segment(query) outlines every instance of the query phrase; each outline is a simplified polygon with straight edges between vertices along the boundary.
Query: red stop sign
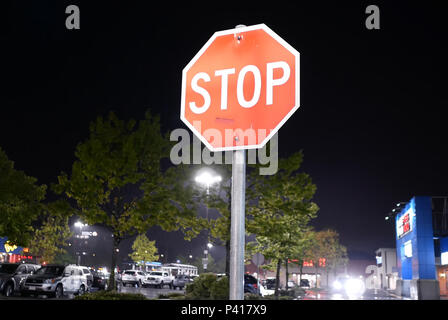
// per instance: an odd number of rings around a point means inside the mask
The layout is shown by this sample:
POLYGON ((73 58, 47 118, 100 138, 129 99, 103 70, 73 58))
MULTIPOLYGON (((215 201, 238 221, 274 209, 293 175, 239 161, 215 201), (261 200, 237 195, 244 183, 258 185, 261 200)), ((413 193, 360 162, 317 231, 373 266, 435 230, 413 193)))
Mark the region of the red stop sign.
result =
POLYGON ((201 140, 212 151, 262 148, 299 106, 299 66, 299 53, 264 24, 216 32, 183 70, 181 108, 181 119, 201 140))

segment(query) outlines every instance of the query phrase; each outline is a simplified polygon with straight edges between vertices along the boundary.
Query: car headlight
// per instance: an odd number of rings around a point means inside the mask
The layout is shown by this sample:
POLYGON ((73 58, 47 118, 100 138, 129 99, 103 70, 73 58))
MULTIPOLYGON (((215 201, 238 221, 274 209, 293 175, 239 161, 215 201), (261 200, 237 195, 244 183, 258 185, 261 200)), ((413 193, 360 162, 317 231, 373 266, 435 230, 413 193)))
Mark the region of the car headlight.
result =
POLYGON ((56 281, 56 279, 47 279, 43 281, 45 282, 43 283, 48 284, 54 284, 56 281))
POLYGON ((364 293, 365 289, 365 286, 363 281, 359 279, 348 279, 345 286, 345 290, 348 296, 353 296, 355 297, 360 296, 364 293))

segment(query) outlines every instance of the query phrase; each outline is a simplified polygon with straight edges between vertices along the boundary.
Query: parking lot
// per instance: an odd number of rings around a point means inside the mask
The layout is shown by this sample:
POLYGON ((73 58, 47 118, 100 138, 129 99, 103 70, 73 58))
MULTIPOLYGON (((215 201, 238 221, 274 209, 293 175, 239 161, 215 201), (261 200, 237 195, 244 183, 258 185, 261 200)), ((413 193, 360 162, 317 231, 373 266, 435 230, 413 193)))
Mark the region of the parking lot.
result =
MULTIPOLYGON (((169 289, 167 286, 161 289, 159 288, 145 287, 129 286, 123 287, 118 285, 118 292, 129 293, 140 293, 147 297, 148 299, 152 299, 156 298, 161 294, 166 294, 172 292, 184 293, 184 290, 175 289, 169 289)), ((20 296, 20 294, 16 294, 11 297, 5 297, 4 295, 0 295, 0 300, 57 300, 57 299, 52 297, 48 297, 44 295, 25 297, 20 296)), ((59 299, 58 300, 69 300, 74 299, 75 296, 72 294, 68 294, 59 299)), ((99 289, 92 288, 91 293, 96 291, 99 289)))

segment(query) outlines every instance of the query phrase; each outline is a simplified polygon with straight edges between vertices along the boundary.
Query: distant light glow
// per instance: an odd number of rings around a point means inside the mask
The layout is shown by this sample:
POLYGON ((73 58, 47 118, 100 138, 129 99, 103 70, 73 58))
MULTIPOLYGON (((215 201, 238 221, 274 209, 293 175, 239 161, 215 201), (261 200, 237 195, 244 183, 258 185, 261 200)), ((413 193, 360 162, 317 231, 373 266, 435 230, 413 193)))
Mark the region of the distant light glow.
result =
POLYGON ((342 285, 340 281, 336 280, 335 282, 334 280, 333 287, 334 289, 338 290, 342 289, 342 285))
POLYGON ((351 278, 346 281, 345 286, 345 291, 347 295, 350 298, 357 298, 361 296, 365 292, 365 288, 364 281, 355 278, 351 278))
POLYGON ((208 171, 205 171, 203 172, 197 176, 196 176, 195 180, 196 182, 204 185, 207 187, 209 187, 215 183, 217 183, 221 181, 222 180, 221 176, 218 175, 214 176, 208 171))

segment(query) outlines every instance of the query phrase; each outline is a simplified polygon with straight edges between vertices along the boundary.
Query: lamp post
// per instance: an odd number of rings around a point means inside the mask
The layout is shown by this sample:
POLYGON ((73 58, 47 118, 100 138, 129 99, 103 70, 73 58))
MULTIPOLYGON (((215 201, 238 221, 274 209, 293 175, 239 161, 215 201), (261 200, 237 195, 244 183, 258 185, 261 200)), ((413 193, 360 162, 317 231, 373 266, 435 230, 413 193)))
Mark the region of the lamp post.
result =
MULTIPOLYGON (((84 226, 84 224, 80 221, 76 221, 74 225, 75 227, 80 229, 81 233, 82 236, 82 229, 84 226)), ((81 265, 81 252, 78 252, 77 263, 79 265, 81 265)), ((78 250, 81 250, 81 246, 79 244, 78 248, 78 250)), ((79 243, 79 241, 77 242, 79 243)))
MULTIPOLYGON (((207 201, 209 198, 210 188, 213 184, 221 182, 222 178, 218 175, 213 175, 212 171, 205 170, 204 171, 197 175, 195 179, 196 182, 201 185, 205 186, 206 190, 207 201)), ((207 243, 206 247, 204 251, 204 258, 203 262, 204 272, 207 268, 208 258, 208 249, 210 249, 214 246, 210 243, 210 237, 208 232, 207 239, 207 243)), ((206 218, 208 222, 208 205, 206 205, 206 218)))
MULTIPOLYGON (((75 236, 79 239, 78 242, 78 247, 77 249, 79 250, 77 259, 77 264, 80 265, 81 265, 81 255, 86 255, 86 252, 82 251, 82 246, 81 242, 84 241, 81 239, 89 239, 89 235, 84 236, 83 233, 83 228, 85 227, 89 227, 89 225, 87 224, 85 224, 78 220, 78 221, 74 223, 74 227, 79 229, 80 231, 80 235, 75 236)), ((96 232, 92 232, 89 234, 95 237, 99 234, 96 232)))

